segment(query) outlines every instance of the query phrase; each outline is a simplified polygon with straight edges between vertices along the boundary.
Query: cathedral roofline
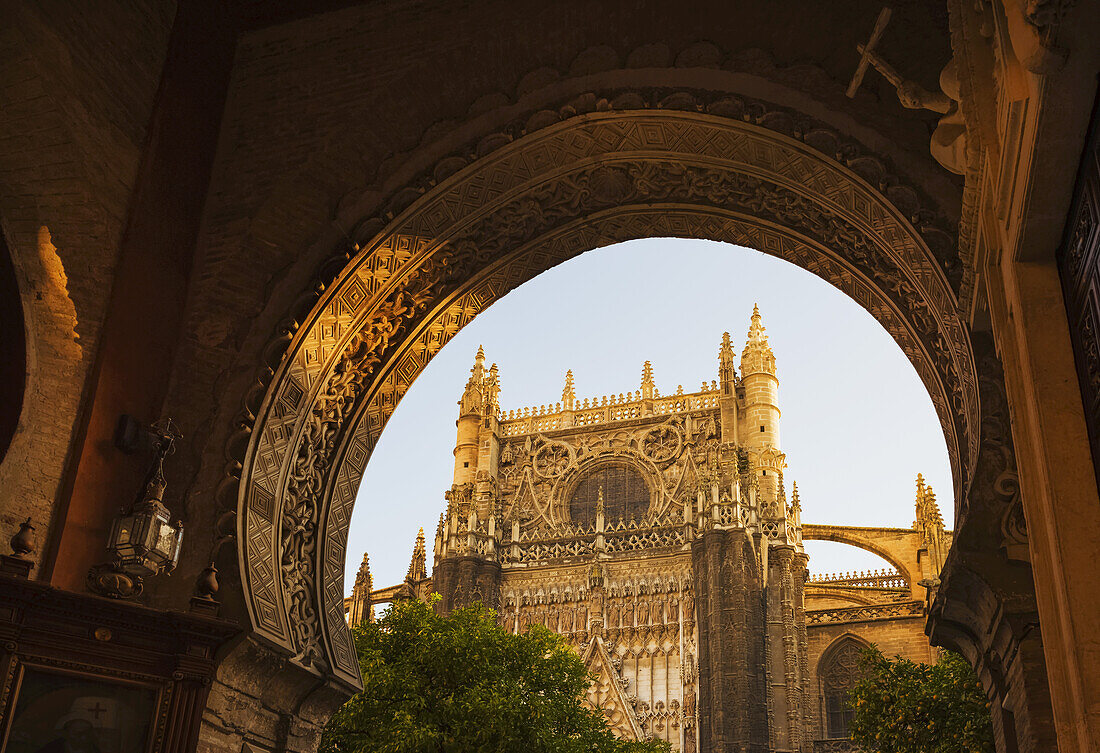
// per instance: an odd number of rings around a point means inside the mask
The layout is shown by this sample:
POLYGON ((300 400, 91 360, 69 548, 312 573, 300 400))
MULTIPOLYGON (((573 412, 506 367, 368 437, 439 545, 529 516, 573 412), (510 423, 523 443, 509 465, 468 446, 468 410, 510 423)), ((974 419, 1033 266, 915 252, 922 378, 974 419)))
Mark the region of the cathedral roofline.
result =
POLYGON ((561 403, 533 406, 509 410, 500 410, 497 415, 502 436, 518 436, 570 428, 575 429, 593 425, 717 408, 721 390, 715 380, 696 392, 684 393, 680 387, 674 395, 661 396, 655 389, 656 396, 651 399, 643 398, 641 390, 590 398, 575 398, 572 410, 564 408, 561 403))

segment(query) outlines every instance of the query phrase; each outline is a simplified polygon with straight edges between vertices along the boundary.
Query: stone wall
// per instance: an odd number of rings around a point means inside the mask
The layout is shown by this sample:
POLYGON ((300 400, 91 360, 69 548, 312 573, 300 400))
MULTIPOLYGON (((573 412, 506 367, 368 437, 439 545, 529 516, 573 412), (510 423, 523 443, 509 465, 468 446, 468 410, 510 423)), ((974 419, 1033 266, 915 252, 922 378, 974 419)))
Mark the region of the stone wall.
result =
POLYGON ((0 468, 0 530, 9 531, 17 520, 30 516, 37 529, 40 548, 46 544, 48 526, 62 481, 88 371, 93 367, 132 189, 142 155, 176 3, 135 0, 81 4, 48 1, 4 4, 9 23, 0 24, 0 223, 13 258, 22 295, 28 342, 28 377, 19 428, 0 468))
POLYGON ((938 660, 939 650, 931 645, 924 633, 924 616, 916 615, 911 617, 859 622, 841 622, 826 624, 814 624, 807 627, 809 676, 806 685, 806 703, 817 724, 816 733, 810 735, 811 739, 822 739, 826 738, 823 689, 821 673, 823 657, 828 650, 846 637, 854 637, 861 642, 876 645, 886 657, 898 656, 918 662, 931 664, 938 660))

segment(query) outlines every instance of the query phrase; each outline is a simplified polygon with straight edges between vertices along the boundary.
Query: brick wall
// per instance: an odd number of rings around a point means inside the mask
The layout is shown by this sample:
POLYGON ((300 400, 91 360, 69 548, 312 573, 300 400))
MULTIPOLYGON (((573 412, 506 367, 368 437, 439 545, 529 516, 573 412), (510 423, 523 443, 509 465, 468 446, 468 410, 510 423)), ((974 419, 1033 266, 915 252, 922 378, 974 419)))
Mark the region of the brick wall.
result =
MULTIPOLYGON (((924 632, 924 616, 914 616, 887 620, 809 625, 807 631, 810 680, 807 686, 808 701, 817 707, 817 719, 823 719, 822 707, 823 699, 819 671, 822 657, 831 646, 844 636, 851 635, 869 644, 874 644, 888 657, 901 656, 916 662, 933 663, 938 659, 938 649, 931 646, 924 632)), ((822 739, 825 735, 820 728, 813 739, 822 739)))
POLYGON ((62 478, 88 370, 93 364, 130 197, 144 145, 175 5, 157 0, 127 0, 82 4, 46 0, 42 2, 5 4, 15 22, 0 24, 0 222, 13 258, 24 304, 28 342, 28 380, 20 425, 0 468, 0 533, 29 515, 38 530, 39 550, 46 544, 48 523, 62 478))

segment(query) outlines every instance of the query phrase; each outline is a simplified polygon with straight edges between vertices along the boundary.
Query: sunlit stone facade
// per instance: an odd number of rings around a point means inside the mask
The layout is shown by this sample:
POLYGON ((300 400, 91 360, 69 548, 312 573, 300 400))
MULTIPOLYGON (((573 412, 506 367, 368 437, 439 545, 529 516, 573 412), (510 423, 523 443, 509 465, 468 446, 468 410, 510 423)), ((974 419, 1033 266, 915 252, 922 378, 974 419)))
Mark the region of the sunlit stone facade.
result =
MULTIPOLYGON (((845 692, 854 680, 854 656, 871 640, 923 661, 934 657, 920 628, 924 588, 933 586, 949 542, 930 490, 918 481, 918 523, 913 530, 803 526, 797 484, 785 485, 776 363, 758 310, 754 310, 738 364, 728 332, 719 346, 717 378, 691 393, 660 395, 646 361, 638 390, 593 399, 577 397, 572 371, 567 372, 560 402, 519 410, 501 410, 499 373, 480 349, 459 404, 454 479, 436 535, 433 573, 427 576, 425 541, 421 532, 405 584, 374 593, 374 601, 439 593, 445 611, 479 600, 494 607, 505 629, 519 633, 538 623, 566 637, 585 661, 594 679, 586 700, 604 712, 617 735, 629 739, 660 738, 679 751, 847 749, 845 692), (894 569, 809 578, 803 537, 839 540, 875 551, 894 564, 894 569)), ((348 613, 364 615, 367 589, 358 587, 348 613)), ((365 569, 356 584, 371 582, 365 569)))

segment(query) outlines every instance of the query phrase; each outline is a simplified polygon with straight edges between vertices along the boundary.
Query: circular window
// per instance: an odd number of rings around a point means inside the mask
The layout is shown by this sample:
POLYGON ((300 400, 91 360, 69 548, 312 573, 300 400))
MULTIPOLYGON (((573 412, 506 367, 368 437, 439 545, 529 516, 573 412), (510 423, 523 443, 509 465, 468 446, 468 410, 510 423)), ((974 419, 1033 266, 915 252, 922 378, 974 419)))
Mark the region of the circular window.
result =
POLYGON ((576 486, 570 499, 569 510, 573 523, 591 525, 595 522, 598 500, 602 490, 605 520, 609 522, 625 519, 641 519, 650 507, 650 490, 641 474, 632 467, 624 465, 604 465, 592 470, 583 476, 576 486))

